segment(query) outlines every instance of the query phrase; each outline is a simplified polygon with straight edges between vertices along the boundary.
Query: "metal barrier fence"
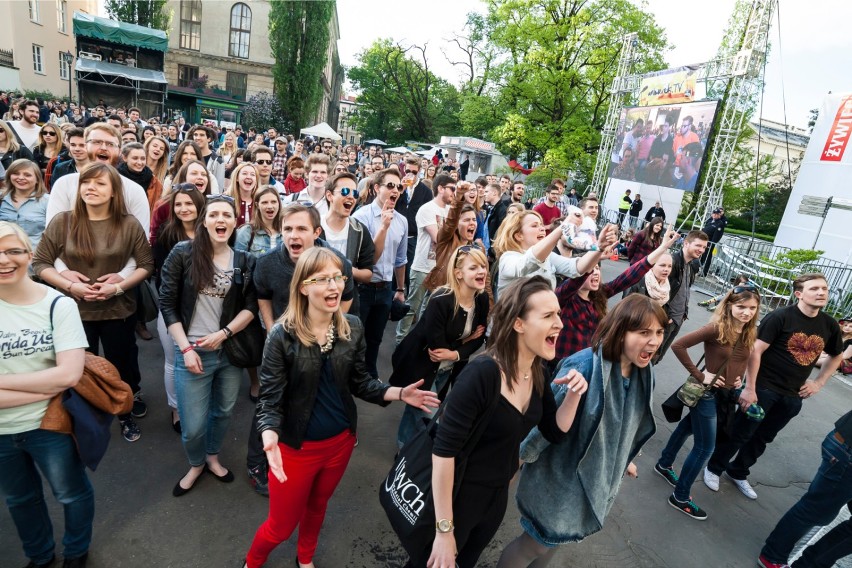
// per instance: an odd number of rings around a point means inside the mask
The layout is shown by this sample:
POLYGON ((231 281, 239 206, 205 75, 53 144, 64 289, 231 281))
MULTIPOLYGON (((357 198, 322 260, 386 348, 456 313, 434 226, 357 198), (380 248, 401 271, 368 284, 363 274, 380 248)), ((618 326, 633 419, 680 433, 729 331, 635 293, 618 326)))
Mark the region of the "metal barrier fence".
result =
POLYGON ((776 261, 782 253, 791 250, 785 247, 778 247, 765 241, 734 236, 726 237, 715 248, 711 268, 706 277, 699 277, 696 282, 697 290, 713 296, 725 294, 731 289, 734 281, 741 274, 748 276, 759 287, 762 299, 761 311, 765 312, 793 303, 793 280, 803 273, 818 272, 825 275, 829 289, 829 302, 824 311, 835 317, 849 316, 852 312, 852 266, 822 258, 790 268, 780 265, 776 261))

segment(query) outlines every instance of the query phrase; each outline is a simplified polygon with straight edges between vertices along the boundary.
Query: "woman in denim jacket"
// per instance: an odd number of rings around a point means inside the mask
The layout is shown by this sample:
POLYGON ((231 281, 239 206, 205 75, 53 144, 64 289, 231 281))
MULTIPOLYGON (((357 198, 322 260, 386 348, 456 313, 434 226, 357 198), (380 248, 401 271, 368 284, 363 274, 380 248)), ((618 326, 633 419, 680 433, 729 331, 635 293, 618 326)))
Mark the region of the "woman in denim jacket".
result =
POLYGON ((236 234, 235 249, 244 251, 256 257, 266 253, 278 246, 281 241, 281 230, 282 222, 280 198, 276 189, 271 186, 263 186, 254 193, 251 220, 238 228, 236 234))
MULTIPOLYGON (((667 318, 662 308, 646 297, 635 294, 623 300, 600 322, 591 346, 563 360, 555 376, 560 377, 575 369, 588 379, 588 388, 564 443, 552 446, 535 428, 522 444, 520 458, 524 462, 517 492, 517 501, 524 533, 511 542, 501 555, 497 568, 543 567, 554 557, 557 545, 581 540, 600 530, 618 492, 624 473, 636 478, 636 467, 632 461, 656 429, 651 407, 654 377, 651 359, 661 343, 667 318)), ((558 405, 567 394, 565 386, 553 382, 552 387, 558 405)))

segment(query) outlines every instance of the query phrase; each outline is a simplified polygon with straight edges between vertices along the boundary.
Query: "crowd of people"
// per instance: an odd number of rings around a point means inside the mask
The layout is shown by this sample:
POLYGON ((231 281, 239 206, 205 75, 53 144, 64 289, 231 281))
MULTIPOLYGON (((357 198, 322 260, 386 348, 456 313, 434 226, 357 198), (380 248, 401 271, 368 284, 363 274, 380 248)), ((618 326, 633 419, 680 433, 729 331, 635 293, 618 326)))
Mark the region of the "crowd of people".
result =
MULTIPOLYGON (((355 397, 384 406, 396 401, 406 404, 396 437, 401 450, 427 428, 424 419, 441 405, 442 417, 433 427, 432 502, 434 521, 427 539, 404 543, 413 568, 473 567, 494 536, 508 507, 509 484, 521 467, 517 496, 523 532, 502 551, 499 568, 546 566, 560 545, 579 541, 601 529, 624 477, 638 475, 633 460, 656 429, 651 405, 655 366, 670 347, 703 393, 673 434, 653 469, 674 487, 668 504, 696 520, 708 517, 689 494, 698 476, 714 491, 723 473, 750 500, 758 497, 748 481, 750 469, 775 437, 848 356, 852 332, 822 312, 829 294, 822 274, 804 274, 794 282, 795 304, 772 312, 756 327, 760 294, 754 284, 740 284, 722 298, 709 325, 677 339, 690 305, 690 290, 713 236, 697 230, 680 236, 657 215, 626 241, 614 224, 602 222, 596 196, 581 197, 556 178, 536 203, 527 198, 524 181, 487 174, 469 182, 465 165, 437 153, 431 159, 278 134, 184 124, 144 124, 137 109, 100 109, 83 129, 73 121, 47 121, 31 136, 41 106, 25 100, 7 111, 21 113, 20 121, 0 122, 0 157, 5 169, 0 209, 0 314, 3 320, 4 368, 0 382, 0 485, 32 568, 53 565, 55 545, 41 487, 42 475, 65 508, 64 567, 85 567, 93 524, 94 493, 71 436, 43 428, 46 405, 81 378, 85 351, 104 354, 133 393, 132 410, 117 417, 124 441, 137 442, 148 405, 143 397, 137 339, 152 340, 143 307, 154 289, 159 299, 156 326, 164 357, 163 378, 173 429, 179 433, 188 464, 171 491, 176 499, 193 490, 205 472, 224 484, 235 481, 234 470, 219 460, 243 378, 256 405, 247 442, 246 474, 255 492, 269 497, 269 518, 257 529, 243 566, 257 568, 298 528, 297 564, 312 567, 326 510, 358 442, 355 397), (621 239, 628 266, 617 278, 602 282, 601 264, 621 239), (391 375, 381 381, 379 353, 389 321, 396 322, 391 375), (690 434, 695 443, 678 475, 673 462, 690 434), (686 349, 701 344, 707 361, 701 369, 686 349)), ((819 470, 834 483, 811 486, 820 514, 805 504, 783 520, 760 555, 763 567, 783 566, 800 529, 826 520, 850 499, 848 474, 819 470)), ((849 414, 826 441, 849 462, 849 414)))

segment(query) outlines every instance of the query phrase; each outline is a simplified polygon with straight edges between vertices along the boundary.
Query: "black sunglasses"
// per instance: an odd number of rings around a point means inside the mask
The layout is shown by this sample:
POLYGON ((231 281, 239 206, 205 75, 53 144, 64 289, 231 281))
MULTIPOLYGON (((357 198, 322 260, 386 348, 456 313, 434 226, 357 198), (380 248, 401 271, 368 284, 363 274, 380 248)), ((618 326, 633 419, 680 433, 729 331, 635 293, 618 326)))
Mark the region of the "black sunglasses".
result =
POLYGON ((734 287, 732 291, 733 294, 739 294, 747 291, 756 293, 758 291, 757 287, 753 284, 745 284, 743 285, 739 285, 734 287))
POLYGON ((180 192, 187 193, 191 191, 197 191, 198 187, 194 184, 190 183, 180 183, 173 187, 174 192, 180 192))
MULTIPOLYGON (((351 194, 354 199, 359 199, 359 190, 345 187, 339 190, 341 196, 345 197, 351 194)), ((333 194, 335 190, 332 190, 333 194)))
POLYGON ((273 162, 273 160, 271 159, 264 160, 258 159, 260 160, 255 160, 255 163, 261 165, 271 165, 273 162))
POLYGON ((207 195, 207 202, 224 201, 232 204, 235 203, 234 198, 228 195, 220 194, 213 195, 207 195))
POLYGON ((396 189, 403 190, 404 186, 400 183, 396 184, 392 182, 388 182, 383 184, 387 189, 393 190, 396 189))

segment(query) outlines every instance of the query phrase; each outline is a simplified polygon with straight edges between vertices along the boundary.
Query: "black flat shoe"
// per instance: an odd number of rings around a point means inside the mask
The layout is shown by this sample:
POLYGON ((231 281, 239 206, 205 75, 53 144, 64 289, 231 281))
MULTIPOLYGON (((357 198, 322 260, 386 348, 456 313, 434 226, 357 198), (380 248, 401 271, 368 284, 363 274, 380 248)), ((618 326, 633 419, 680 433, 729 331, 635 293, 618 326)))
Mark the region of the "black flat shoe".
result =
POLYGON ((199 475, 190 487, 185 489, 180 485, 180 479, 175 486, 172 493, 174 497, 179 497, 184 495, 191 491, 198 482, 202 475, 199 475))
POLYGON ((216 474, 207 466, 206 471, 212 475, 221 482, 225 483, 229 483, 233 482, 235 478, 232 471, 229 470, 226 474, 220 476, 216 474))
POLYGON ((252 403, 257 403, 259 399, 259 397, 250 393, 249 394, 249 398, 252 403))
POLYGON ((182 432, 181 423, 180 419, 179 419, 175 421, 172 417, 172 427, 173 429, 176 433, 181 434, 182 432))

